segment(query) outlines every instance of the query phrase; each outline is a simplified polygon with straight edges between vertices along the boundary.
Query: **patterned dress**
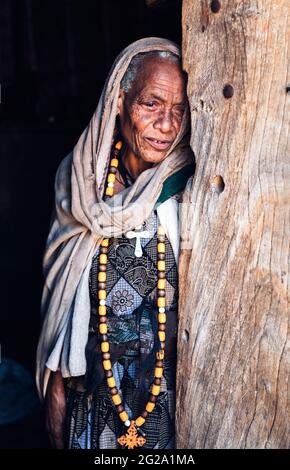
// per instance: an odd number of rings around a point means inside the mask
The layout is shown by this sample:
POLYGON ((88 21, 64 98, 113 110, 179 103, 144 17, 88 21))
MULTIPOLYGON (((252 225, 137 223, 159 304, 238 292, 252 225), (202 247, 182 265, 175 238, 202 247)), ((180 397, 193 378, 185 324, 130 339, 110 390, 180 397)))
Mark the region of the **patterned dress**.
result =
MULTIPOLYGON (((142 229, 148 231, 141 239, 142 257, 135 257, 136 238, 130 239, 125 236, 111 240, 108 253, 107 276, 106 282, 108 330, 112 367, 117 386, 130 419, 136 419, 144 410, 149 398, 149 390, 154 377, 155 352, 159 349, 156 297, 157 291, 157 237, 158 217, 155 210, 144 223, 142 229)), ((65 438, 67 448, 111 449, 120 447, 116 439, 124 434, 125 429, 112 402, 102 367, 102 358, 100 350, 100 336, 98 332, 98 285, 99 249, 92 260, 89 281, 91 304, 90 332, 86 351, 88 368, 86 376, 66 380, 67 403, 67 417, 65 438)), ((175 431, 174 426, 175 406, 176 351, 178 278, 176 263, 170 241, 166 238, 166 294, 167 316, 164 373, 161 384, 161 391, 152 414, 150 413, 141 429, 146 435, 146 443, 143 448, 175 448, 175 431)))

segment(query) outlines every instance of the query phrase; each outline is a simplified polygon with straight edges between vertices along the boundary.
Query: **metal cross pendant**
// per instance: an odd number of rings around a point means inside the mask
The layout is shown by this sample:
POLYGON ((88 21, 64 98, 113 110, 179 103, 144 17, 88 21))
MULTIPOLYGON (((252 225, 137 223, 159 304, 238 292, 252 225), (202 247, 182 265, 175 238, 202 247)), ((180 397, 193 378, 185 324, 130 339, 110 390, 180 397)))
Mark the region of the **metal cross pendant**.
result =
POLYGON ((133 449, 136 447, 142 447, 146 443, 146 439, 142 436, 138 436, 138 432, 135 426, 135 422, 132 420, 129 428, 125 434, 126 435, 124 435, 117 439, 118 443, 124 446, 128 447, 128 449, 133 449))
POLYGON ((136 228, 133 232, 133 230, 127 232, 125 235, 128 239, 136 238, 135 252, 135 256, 137 257, 141 257, 142 255, 142 248, 140 239, 144 237, 148 237, 147 238, 150 236, 150 232, 145 230, 144 231, 140 230, 142 227, 142 225, 137 227, 136 228))

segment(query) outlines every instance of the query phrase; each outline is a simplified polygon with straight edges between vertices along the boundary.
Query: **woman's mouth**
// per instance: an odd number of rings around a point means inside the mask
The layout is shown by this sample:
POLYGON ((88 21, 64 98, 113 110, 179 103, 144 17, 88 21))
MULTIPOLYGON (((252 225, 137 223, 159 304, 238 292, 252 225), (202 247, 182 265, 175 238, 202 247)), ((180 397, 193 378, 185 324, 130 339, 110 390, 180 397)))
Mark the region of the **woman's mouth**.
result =
POLYGON ((145 136, 145 140, 155 149, 160 150, 165 150, 170 147, 173 141, 171 140, 160 140, 152 138, 146 137, 145 136))

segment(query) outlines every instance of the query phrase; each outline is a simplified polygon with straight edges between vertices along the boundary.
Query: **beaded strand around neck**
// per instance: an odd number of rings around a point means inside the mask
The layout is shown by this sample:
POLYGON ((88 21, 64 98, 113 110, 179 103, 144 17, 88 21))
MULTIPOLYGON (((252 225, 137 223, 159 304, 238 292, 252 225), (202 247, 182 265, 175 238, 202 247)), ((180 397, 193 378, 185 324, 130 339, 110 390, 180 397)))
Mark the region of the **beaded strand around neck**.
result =
MULTIPOLYGON (((163 377, 163 367, 165 343, 166 315, 166 308, 165 289, 166 285, 165 270, 165 232, 160 224, 157 231, 157 270, 158 274, 157 291, 158 323, 158 332, 161 348, 156 354, 154 374, 154 380, 151 386, 149 399, 145 408, 141 415, 134 420, 130 420, 128 415, 124 407, 120 393, 116 386, 116 381, 113 374, 110 358, 110 347, 107 334, 108 330, 107 321, 106 299, 107 295, 106 288, 106 271, 108 259, 108 248, 111 241, 107 238, 103 239, 100 246, 98 281, 98 293, 99 305, 98 309, 99 317, 99 331, 101 338, 101 347, 104 371, 111 398, 121 421, 124 423, 126 432, 122 436, 117 439, 118 443, 125 448, 134 449, 135 447, 144 446, 146 442, 146 436, 141 428, 154 409, 161 389, 161 381, 163 377)), ((119 155, 123 145, 122 141, 118 141, 113 148, 107 179, 107 186, 105 190, 105 195, 109 197, 113 197, 117 170, 119 165, 119 155)))

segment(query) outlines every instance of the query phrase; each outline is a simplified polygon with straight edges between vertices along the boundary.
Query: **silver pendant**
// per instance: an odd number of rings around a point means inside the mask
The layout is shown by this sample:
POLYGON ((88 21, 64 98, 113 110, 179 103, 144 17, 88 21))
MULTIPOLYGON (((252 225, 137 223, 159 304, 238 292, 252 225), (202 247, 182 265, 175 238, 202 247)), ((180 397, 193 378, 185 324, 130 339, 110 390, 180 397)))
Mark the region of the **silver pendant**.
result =
POLYGON ((135 228, 137 229, 129 231, 125 234, 126 238, 131 239, 136 238, 135 252, 135 256, 137 257, 141 257, 143 252, 141 244, 141 238, 149 238, 150 236, 150 232, 146 230, 142 231, 141 230, 137 231, 135 230, 142 228, 142 225, 137 227, 135 228))

